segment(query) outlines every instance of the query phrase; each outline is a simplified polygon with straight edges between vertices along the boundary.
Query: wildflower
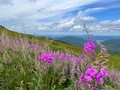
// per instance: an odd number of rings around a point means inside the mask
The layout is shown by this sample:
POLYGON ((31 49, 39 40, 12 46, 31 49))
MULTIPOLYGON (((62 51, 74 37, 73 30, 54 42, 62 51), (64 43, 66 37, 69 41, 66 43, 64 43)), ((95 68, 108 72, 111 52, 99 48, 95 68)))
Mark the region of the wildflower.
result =
POLYGON ((87 83, 89 88, 91 89, 89 90, 93 90, 92 87, 93 89, 93 84, 90 82, 87 83))
POLYGON ((34 48, 34 44, 30 44, 30 48, 34 48))
POLYGON ((38 59, 39 60, 41 60, 43 62, 47 61, 50 65, 52 62, 52 56, 53 55, 49 54, 48 55, 44 53, 45 54, 41 54, 38 59))
POLYGON ((99 90, 99 86, 97 84, 95 87, 95 90, 99 90))
POLYGON ((84 75, 83 72, 79 78, 79 80, 81 83, 84 82, 84 75))
POLYGON ((26 45, 29 45, 31 43, 29 42, 31 41, 28 40, 24 41, 25 46, 26 45))
POLYGON ((108 77, 108 72, 105 68, 101 68, 99 73, 96 75, 96 79, 100 84, 104 84, 104 79, 107 75, 108 77))
POLYGON ((74 86, 76 89, 78 82, 78 80, 76 80, 74 86))
POLYGON ((104 84, 104 79, 103 81, 104 76, 103 75, 99 73, 99 74, 96 75, 96 79, 100 84, 104 84))
POLYGON ((67 70, 68 70, 68 66, 64 66, 64 69, 67 70))
POLYGON ((20 41, 16 41, 16 45, 19 45, 20 43, 20 41))
POLYGON ((112 79, 113 79, 117 76, 113 73, 111 74, 109 74, 112 79))
POLYGON ((72 74, 76 71, 75 70, 73 67, 70 71, 71 75, 72 74))
POLYGON ((10 37, 9 43, 12 44, 14 43, 14 40, 11 38, 10 37))
POLYGON ((38 51, 39 51, 41 47, 39 45, 35 45, 35 49, 38 51))
POLYGON ((42 62, 46 61, 46 54, 41 54, 38 59, 39 60, 44 61, 42 62))
POLYGON ((96 76, 95 75, 99 72, 95 69, 93 68, 88 68, 85 75, 85 79, 89 80, 87 81, 92 81, 92 78, 96 76))
POLYGON ((11 48, 11 49, 14 53, 16 50, 16 48, 11 48))
POLYGON ((91 42, 86 41, 88 42, 85 42, 83 52, 85 54, 89 52, 94 52, 95 47, 94 40, 89 41, 91 42))
POLYGON ((50 54, 48 55, 47 56, 47 61, 50 65, 52 62, 52 55, 50 54))
POLYGON ((86 41, 88 42, 85 42, 83 52, 83 54, 91 55, 91 59, 94 59, 95 55, 94 51, 95 49, 95 45, 93 40, 89 41, 91 42, 86 41))
POLYGON ((101 68, 100 71, 100 72, 104 77, 108 76, 108 72, 105 68, 101 68))

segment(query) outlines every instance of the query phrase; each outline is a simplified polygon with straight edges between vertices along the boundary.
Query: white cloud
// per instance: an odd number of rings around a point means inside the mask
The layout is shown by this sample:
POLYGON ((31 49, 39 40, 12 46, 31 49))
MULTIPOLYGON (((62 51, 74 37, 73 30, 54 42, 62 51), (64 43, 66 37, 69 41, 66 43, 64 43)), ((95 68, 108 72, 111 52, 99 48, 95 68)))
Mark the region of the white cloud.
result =
POLYGON ((120 19, 118 20, 113 20, 115 21, 107 20, 100 22, 100 25, 105 26, 119 26, 120 24, 120 19))
MULTIPOLYGON (((96 21, 96 18, 88 15, 91 13, 95 12, 112 8, 116 8, 115 5, 110 6, 110 5, 105 8, 104 6, 98 7, 89 8, 85 9, 82 9, 84 11, 79 11, 80 9, 84 7, 81 7, 87 5, 100 1, 101 3, 101 0, 0 0, 0 24, 3 24, 9 27, 12 25, 12 28, 15 28, 15 30, 22 31, 23 26, 21 25, 24 25, 24 28, 29 31, 36 30, 36 32, 39 31, 51 31, 55 32, 59 31, 64 32, 72 31, 77 32, 81 30, 82 30, 82 28, 81 24, 86 23, 88 23, 96 21), (78 15, 77 16, 73 15, 69 16, 71 15, 67 14, 74 11, 78 11, 78 15)), ((119 20, 115 20, 113 21, 107 20, 103 21, 98 24, 94 26, 88 26, 89 29, 90 27, 90 30, 93 30, 97 32, 118 31, 120 31, 120 18, 119 20)), ((105 2, 108 3, 108 2, 109 1, 105 2)), ((118 4, 117 7, 119 6, 118 4)))
POLYGON ((74 24, 73 20, 75 19, 70 19, 72 20, 62 23, 58 24, 56 28, 57 29, 67 29, 71 28, 74 24))
POLYGON ((105 9, 104 7, 98 7, 94 8, 90 8, 84 11, 84 13, 88 13, 97 12, 102 10, 106 10, 105 9))
POLYGON ((89 16, 84 16, 86 17, 79 17, 75 18, 75 21, 74 22, 79 24, 80 23, 87 23, 96 21, 97 20, 93 17, 89 16))
POLYGON ((96 18, 95 18, 91 16, 84 16, 84 13, 81 11, 80 11, 77 16, 76 18, 75 16, 74 23, 79 24, 83 23, 81 24, 85 23, 88 23, 96 21, 96 18))
POLYGON ((79 25, 75 25, 71 28, 70 29, 69 31, 72 32, 77 32, 75 33, 83 32, 83 27, 79 25))
POLYGON ((92 26, 87 27, 94 33, 95 32, 96 32, 100 33, 98 32, 103 33, 110 34, 108 33, 115 34, 119 34, 120 32, 120 19, 112 21, 111 20, 107 20, 101 21, 99 24, 92 26))
POLYGON ((79 29, 84 28, 79 25, 75 25, 74 27, 73 25, 73 29, 79 29))
MULTIPOLYGON (((42 22, 44 21, 41 21, 46 19, 46 20, 50 18, 54 20, 58 20, 58 23, 60 20, 60 22, 65 19, 64 17, 64 19, 59 16, 64 16, 64 14, 66 14, 68 12, 78 9, 78 7, 99 1, 100 0, 83 0, 85 1, 77 0, 62 0, 58 1, 54 0, 0 0, 1 3, 5 5, 0 7, 0 12, 3 12, 1 13, 0 14, 0 16, 8 19, 11 19, 11 17, 9 17, 5 16, 7 12, 7 15, 15 17, 18 17, 17 21, 19 21, 18 24, 20 24, 19 22, 29 23, 27 22, 35 23, 35 22, 37 23, 42 22), (9 3, 13 3, 13 5, 11 6, 4 6, 7 4, 9 3), (55 18, 52 18, 53 17, 55 18)), ((6 22, 7 24, 7 21, 6 22)))

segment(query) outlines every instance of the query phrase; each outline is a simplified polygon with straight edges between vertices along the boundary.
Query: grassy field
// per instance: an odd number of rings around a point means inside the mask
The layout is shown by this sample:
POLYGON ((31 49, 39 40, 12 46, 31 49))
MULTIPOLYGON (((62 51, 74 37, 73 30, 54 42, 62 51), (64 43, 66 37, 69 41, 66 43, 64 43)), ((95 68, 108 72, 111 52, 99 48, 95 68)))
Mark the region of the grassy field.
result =
MULTIPOLYGON (((4 33, 9 37, 11 37, 17 39, 21 38, 21 37, 29 40, 33 42, 34 43, 38 43, 38 44, 43 46, 44 45, 49 45, 50 46, 52 50, 56 51, 59 50, 63 52, 70 52, 72 54, 79 56, 82 52, 83 47, 76 46, 64 43, 64 42, 55 41, 53 40, 49 40, 49 39, 36 36, 24 34, 15 32, 12 31, 2 27, 0 27, 0 34, 4 33)), ((119 70, 120 70, 120 56, 110 55, 109 59, 109 63, 108 63, 110 67, 112 66, 113 67, 119 70)))
MULTIPOLYGON (((87 51, 87 53, 84 53, 85 52, 85 48, 84 47, 84 52, 82 47, 75 46, 68 44, 48 39, 30 35, 22 34, 8 30, 3 27, 0 27, 0 90, 109 90, 107 89, 114 90, 120 90, 120 79, 119 81, 120 75, 119 71, 120 69, 120 57, 118 56, 114 56, 110 55, 108 64, 110 68, 110 70, 106 70, 106 68, 103 64, 102 62, 105 62, 106 58, 105 58, 107 54, 105 53, 100 54, 99 56, 95 56, 95 59, 94 56, 94 51, 87 51), (94 67, 93 63, 96 63, 95 68, 91 67, 92 64, 94 67), (93 76, 88 76, 91 75, 93 76)), ((103 50, 104 52, 104 47, 103 50)), ((98 51, 97 54, 99 53, 98 51)))
POLYGON ((21 37, 29 40, 33 43, 36 43, 43 46, 44 45, 48 45, 52 48, 51 49, 56 51, 59 50, 65 52, 63 51, 73 52, 75 54, 81 54, 82 48, 83 47, 80 47, 72 45, 57 41, 48 39, 46 38, 44 38, 36 36, 24 34, 11 31, 5 28, 1 27, 0 28, 0 34, 4 33, 9 37, 13 37, 11 38, 17 39, 21 38, 21 37))

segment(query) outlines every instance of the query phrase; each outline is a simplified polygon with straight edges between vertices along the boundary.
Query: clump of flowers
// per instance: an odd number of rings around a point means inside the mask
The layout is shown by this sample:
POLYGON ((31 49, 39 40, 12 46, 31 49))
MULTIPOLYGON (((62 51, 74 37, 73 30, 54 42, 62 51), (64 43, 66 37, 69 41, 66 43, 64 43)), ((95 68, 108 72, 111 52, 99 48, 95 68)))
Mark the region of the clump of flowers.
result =
MULTIPOLYGON (((97 66, 99 67, 95 67, 95 66, 91 64, 95 61, 91 61, 93 62, 89 62, 88 67, 89 65, 91 66, 86 69, 85 73, 81 73, 81 75, 80 75, 78 80, 75 81, 75 85, 74 86, 81 89, 85 89, 85 87, 87 87, 91 90, 99 90, 99 86, 103 84, 104 84, 104 78, 108 76, 108 72, 106 68, 99 65, 97 66)), ((95 48, 94 40, 90 40, 90 39, 89 37, 89 41, 85 42, 83 52, 83 56, 88 56, 86 57, 82 57, 85 58, 89 58, 89 60, 94 59, 96 58, 94 58, 95 56, 95 50, 94 52, 95 48)), ((100 64, 103 62, 98 63, 100 64)))
POLYGON ((94 59, 95 55, 95 51, 94 53, 95 47, 94 40, 90 40, 90 41, 85 42, 83 52, 84 55, 89 55, 89 59, 90 58, 94 59))
MULTIPOLYGON (((82 90, 87 84, 87 87, 91 88, 89 89, 92 90, 99 90, 98 87, 99 89, 98 85, 100 85, 104 84, 104 78, 108 76, 108 70, 107 72, 106 68, 102 68, 99 70, 96 69, 92 67, 90 68, 88 68, 85 73, 84 75, 83 73, 79 76, 79 80, 77 80, 77 84, 79 88, 80 87, 82 90)), ((76 85, 76 82, 75 83, 76 85)))
POLYGON ((84 46, 83 53, 85 53, 85 54, 89 52, 94 52, 95 48, 94 40, 91 40, 88 42, 89 41, 85 42, 84 46))
POLYGON ((47 63, 52 64, 52 59, 53 59, 51 54, 48 54, 44 53, 40 55, 38 59, 39 60, 43 62, 49 62, 47 63))

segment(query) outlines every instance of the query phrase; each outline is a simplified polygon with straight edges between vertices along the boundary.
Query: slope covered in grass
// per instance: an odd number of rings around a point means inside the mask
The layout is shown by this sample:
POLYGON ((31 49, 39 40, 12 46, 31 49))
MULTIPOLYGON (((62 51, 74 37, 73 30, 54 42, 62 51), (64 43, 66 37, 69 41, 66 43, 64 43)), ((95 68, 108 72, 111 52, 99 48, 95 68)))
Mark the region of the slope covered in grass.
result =
POLYGON ((17 39, 21 38, 28 39, 33 42, 36 43, 40 44, 41 45, 46 45, 46 44, 50 46, 51 46, 52 49, 56 51, 59 50, 63 51, 64 53, 64 51, 73 52, 75 54, 80 54, 82 50, 82 47, 74 46, 75 45, 66 44, 66 43, 54 40, 52 40, 45 38, 35 36, 31 35, 30 35, 19 33, 12 31, 0 26, 0 36, 3 32, 4 33, 9 37, 11 37, 17 39))
POLYGON ((106 46, 107 46, 108 52, 113 55, 120 55, 120 39, 109 39, 111 40, 106 40, 101 43, 106 46))
MULTIPOLYGON (((2 26, 0 26, 0 36, 3 32, 4 33, 9 37, 15 38, 16 39, 23 38, 27 40, 27 39, 33 42, 33 43, 37 43, 37 44, 45 46, 43 45, 48 45, 52 48, 51 49, 55 51, 60 50, 62 52, 70 52, 70 53, 78 56, 82 53, 82 49, 84 48, 81 47, 72 45, 62 42, 54 40, 52 40, 44 38, 31 35, 30 35, 19 33, 9 30, 2 26)), ((109 58, 110 60, 109 64, 111 67, 111 65, 120 70, 120 56, 111 55, 109 58)))
MULTIPOLYGON (((2 27, 1 26, 0 45, 0 90, 91 90, 108 90, 108 88, 112 90, 117 89, 115 90, 120 90, 120 80, 119 82, 120 74, 117 70, 117 74, 113 68, 111 69, 114 71, 110 71, 105 65, 107 60, 108 55, 105 48, 101 44, 101 53, 97 55, 95 55, 95 45, 93 40, 90 41, 85 43, 83 51, 81 47, 78 47, 63 43, 56 41, 51 40, 30 35, 27 35, 14 32, 8 30, 2 27)), ((115 59, 113 55, 112 59, 115 59)), ((111 65, 110 62, 109 65, 111 65)))

